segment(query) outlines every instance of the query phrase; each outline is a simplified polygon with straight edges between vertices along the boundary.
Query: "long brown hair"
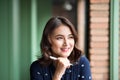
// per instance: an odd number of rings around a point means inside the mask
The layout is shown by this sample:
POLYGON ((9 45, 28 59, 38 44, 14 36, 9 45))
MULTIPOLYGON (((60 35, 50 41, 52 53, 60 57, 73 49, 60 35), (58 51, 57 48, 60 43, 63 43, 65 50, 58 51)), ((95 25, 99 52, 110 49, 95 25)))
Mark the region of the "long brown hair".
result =
MULTIPOLYGON (((40 58, 39 59, 40 64, 44 65, 48 65, 53 61, 51 60, 50 60, 49 56, 53 55, 52 54, 51 45, 48 39, 48 36, 57 28, 61 25, 65 25, 69 27, 74 37, 75 43, 75 45, 78 39, 77 32, 78 31, 76 31, 74 26, 73 25, 67 18, 61 16, 58 16, 50 18, 46 25, 45 26, 42 37, 40 45, 41 50, 42 54, 42 57, 40 58)), ((81 55, 81 51, 80 50, 75 47, 77 46, 74 46, 73 50, 68 58, 72 63, 78 60, 78 59, 81 55)))

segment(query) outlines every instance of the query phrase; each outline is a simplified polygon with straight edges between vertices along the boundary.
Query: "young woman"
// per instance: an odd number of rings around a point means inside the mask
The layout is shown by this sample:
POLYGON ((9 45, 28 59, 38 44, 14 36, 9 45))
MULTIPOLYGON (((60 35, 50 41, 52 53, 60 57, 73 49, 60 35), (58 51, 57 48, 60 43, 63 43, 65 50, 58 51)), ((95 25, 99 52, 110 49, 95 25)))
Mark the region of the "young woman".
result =
POLYGON ((30 69, 30 76, 31 80, 92 80, 91 75, 90 67, 88 59, 84 56, 81 55, 81 51, 76 47, 77 37, 77 32, 76 32, 74 27, 70 21, 64 17, 58 16, 56 17, 52 17, 47 23, 44 29, 42 38, 40 46, 41 47, 42 57, 32 63, 30 69))

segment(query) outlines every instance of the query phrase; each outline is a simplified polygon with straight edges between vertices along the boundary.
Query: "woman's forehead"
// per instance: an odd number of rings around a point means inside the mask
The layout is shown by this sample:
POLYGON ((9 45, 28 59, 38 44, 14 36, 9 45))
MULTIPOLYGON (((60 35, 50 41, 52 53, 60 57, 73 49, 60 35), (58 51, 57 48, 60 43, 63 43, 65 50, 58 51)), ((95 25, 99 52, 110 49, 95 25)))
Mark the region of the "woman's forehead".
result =
POLYGON ((54 35, 55 34, 72 34, 72 32, 68 26, 64 25, 61 25, 58 27, 54 30, 53 30, 52 34, 54 35))

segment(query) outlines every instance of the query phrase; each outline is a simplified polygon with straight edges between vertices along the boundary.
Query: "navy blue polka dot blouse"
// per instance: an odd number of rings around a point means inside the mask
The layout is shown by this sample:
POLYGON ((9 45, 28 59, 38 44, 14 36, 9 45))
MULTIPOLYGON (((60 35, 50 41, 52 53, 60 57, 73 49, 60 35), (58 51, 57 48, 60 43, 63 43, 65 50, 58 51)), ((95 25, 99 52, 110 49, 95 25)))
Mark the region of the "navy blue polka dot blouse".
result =
MULTIPOLYGON (((62 77, 61 80, 92 80, 91 74, 89 61, 88 60, 85 56, 81 56, 78 62, 77 62, 69 68, 65 70, 67 71, 65 73, 62 77)), ((30 69, 30 79, 33 80, 52 80, 52 75, 54 74, 55 68, 53 65, 50 65, 46 67, 41 67, 38 61, 36 61, 32 63, 30 69)))

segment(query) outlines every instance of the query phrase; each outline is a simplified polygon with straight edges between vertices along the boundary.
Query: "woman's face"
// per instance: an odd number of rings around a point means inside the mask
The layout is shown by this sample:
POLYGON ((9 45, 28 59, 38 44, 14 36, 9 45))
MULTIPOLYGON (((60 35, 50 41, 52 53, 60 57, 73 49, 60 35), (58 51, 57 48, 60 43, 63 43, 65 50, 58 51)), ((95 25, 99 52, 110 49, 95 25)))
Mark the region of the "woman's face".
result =
POLYGON ((74 42, 74 37, 71 31, 68 26, 62 25, 61 25, 53 31, 49 38, 49 43, 50 41, 52 52, 53 50, 53 55, 57 57, 68 57, 72 51, 74 47, 75 41, 74 42))

